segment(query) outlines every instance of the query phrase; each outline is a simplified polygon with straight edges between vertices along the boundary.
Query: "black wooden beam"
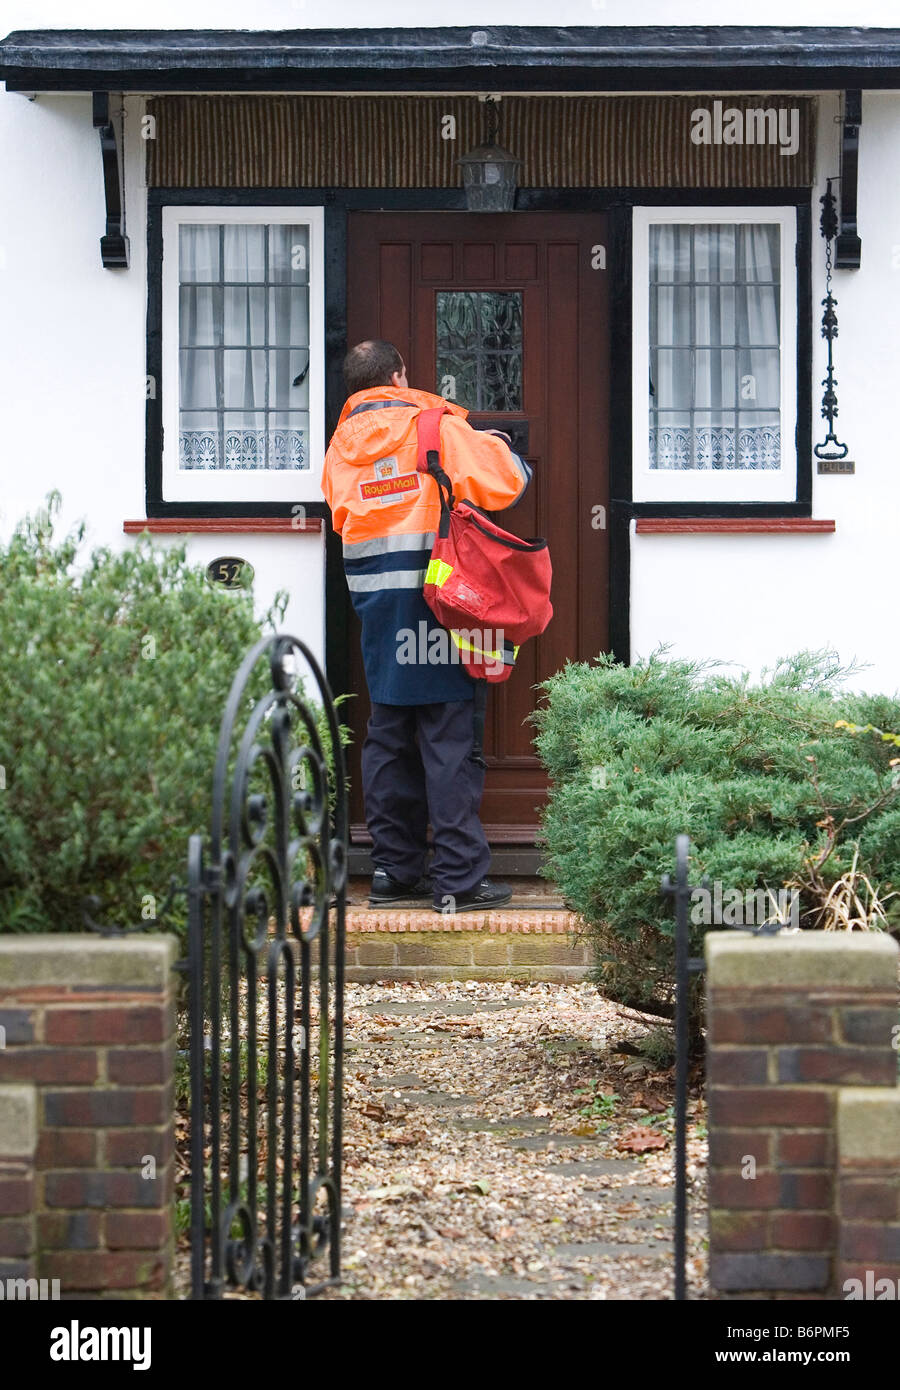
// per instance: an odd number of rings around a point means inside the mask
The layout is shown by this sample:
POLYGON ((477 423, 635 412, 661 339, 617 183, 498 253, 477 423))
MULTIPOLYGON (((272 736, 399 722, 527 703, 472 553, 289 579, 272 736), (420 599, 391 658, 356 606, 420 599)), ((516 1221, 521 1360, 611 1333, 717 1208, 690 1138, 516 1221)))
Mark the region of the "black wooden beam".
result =
POLYGON ((624 27, 485 26, 475 27, 247 31, 243 30, 16 30, 0 43, 0 72, 10 90, 217 91, 306 90, 408 90, 526 90, 540 86, 557 90, 792 90, 900 87, 900 28, 741 26, 646 26, 624 27))
POLYGON ((835 242, 835 269, 859 269, 861 262, 861 242, 857 225, 857 203, 859 132, 862 116, 861 89, 849 89, 845 92, 842 138, 840 193, 840 213, 839 230, 835 242))
POLYGON ((102 265, 106 268, 127 268, 129 263, 129 246, 124 227, 124 212, 118 146, 115 128, 110 117, 108 92, 93 92, 93 126, 99 130, 102 161, 106 210, 106 231, 100 242, 102 265))

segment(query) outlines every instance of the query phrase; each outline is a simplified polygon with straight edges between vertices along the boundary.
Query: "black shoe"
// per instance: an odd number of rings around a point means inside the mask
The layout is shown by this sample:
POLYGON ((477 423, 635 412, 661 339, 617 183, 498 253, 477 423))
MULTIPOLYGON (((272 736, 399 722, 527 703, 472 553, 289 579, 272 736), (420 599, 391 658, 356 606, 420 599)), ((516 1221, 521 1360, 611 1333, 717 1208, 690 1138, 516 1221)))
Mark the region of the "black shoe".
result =
POLYGON ((433 904, 436 911, 448 914, 466 911, 489 910, 509 902, 514 891, 508 884, 495 883, 485 877, 469 891, 456 895, 448 894, 434 899, 433 904))
POLYGON ((376 869, 373 874, 369 897, 369 906, 384 905, 401 901, 431 898, 434 890, 431 879, 427 876, 422 878, 416 883, 411 885, 402 883, 382 869, 376 869))

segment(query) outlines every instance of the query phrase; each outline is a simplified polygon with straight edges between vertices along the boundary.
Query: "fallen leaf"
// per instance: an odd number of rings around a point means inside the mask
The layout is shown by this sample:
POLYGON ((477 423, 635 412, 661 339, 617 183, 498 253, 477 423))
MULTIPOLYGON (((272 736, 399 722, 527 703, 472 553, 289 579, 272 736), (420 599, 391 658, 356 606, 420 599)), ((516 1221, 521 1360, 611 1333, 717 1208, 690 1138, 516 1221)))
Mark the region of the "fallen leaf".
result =
POLYGON ((616 1149, 637 1153, 660 1149, 667 1147, 668 1140, 656 1131, 646 1126, 637 1126, 618 1138, 616 1149))
POLYGON ((423 1131, 406 1131, 397 1134, 386 1136, 386 1142, 393 1146, 403 1146, 414 1145, 418 1143, 427 1136, 423 1131))

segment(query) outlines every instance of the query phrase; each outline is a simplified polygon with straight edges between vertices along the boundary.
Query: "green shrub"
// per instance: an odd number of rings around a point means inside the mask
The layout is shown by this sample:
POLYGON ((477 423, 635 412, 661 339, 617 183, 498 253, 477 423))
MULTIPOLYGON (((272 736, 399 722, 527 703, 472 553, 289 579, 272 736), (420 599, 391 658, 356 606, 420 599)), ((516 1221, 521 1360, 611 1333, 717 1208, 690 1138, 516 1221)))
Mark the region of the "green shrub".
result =
POLYGON ((254 615, 252 593, 209 584, 202 569, 186 564, 184 548, 156 548, 146 536, 118 554, 104 548, 82 556, 83 525, 61 541, 54 538, 54 515, 60 500, 53 495, 46 510, 22 522, 0 554, 3 600, 0 606, 0 783, 0 931, 82 931, 81 902, 89 894, 101 899, 103 921, 131 925, 152 914, 149 899, 161 906, 171 874, 184 883, 188 834, 208 832, 212 775, 221 716, 234 675, 247 650, 282 611, 280 598, 261 624, 254 615))
MULTIPOLYGON (((544 684, 549 701, 535 713, 538 749, 551 777, 551 796, 543 819, 547 854, 545 871, 584 920, 597 948, 597 976, 614 996, 644 1003, 670 1001, 673 971, 674 902, 659 893, 661 875, 674 872, 674 840, 681 831, 691 836, 691 885, 703 877, 741 892, 797 886, 801 925, 822 925, 823 893, 853 866, 854 854, 883 900, 900 884, 900 802, 891 760, 898 748, 878 736, 881 728, 900 729, 900 701, 888 697, 840 694, 843 672, 831 653, 804 653, 781 662, 758 683, 722 674, 713 664, 670 659, 659 653, 628 668, 604 656, 595 664, 570 664, 544 684), (840 719, 857 726, 878 725, 875 730, 835 727, 840 719)), ((704 924, 692 923, 692 953, 700 953, 704 924)), ((897 898, 888 902, 888 917, 896 921, 897 898)))

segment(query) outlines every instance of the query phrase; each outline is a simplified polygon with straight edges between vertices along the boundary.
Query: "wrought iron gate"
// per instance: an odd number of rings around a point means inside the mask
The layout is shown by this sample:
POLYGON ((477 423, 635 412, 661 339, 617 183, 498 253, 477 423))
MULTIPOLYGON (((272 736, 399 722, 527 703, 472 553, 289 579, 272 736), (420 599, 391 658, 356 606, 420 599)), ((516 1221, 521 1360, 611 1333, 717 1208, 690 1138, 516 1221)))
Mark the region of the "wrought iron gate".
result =
POLYGON ((217 1298, 230 1285, 276 1300, 308 1296, 337 1281, 340 1271, 344 920, 347 864, 347 802, 343 752, 336 710, 324 675, 306 645, 291 636, 279 635, 261 640, 247 655, 233 683, 222 720, 214 777, 211 829, 207 847, 200 835, 190 837, 188 866, 191 1118, 191 1230, 193 1298, 217 1298), (304 695, 304 667, 316 684, 309 703, 304 695), (317 1277, 312 1262, 328 1254, 328 1270, 317 1277))

